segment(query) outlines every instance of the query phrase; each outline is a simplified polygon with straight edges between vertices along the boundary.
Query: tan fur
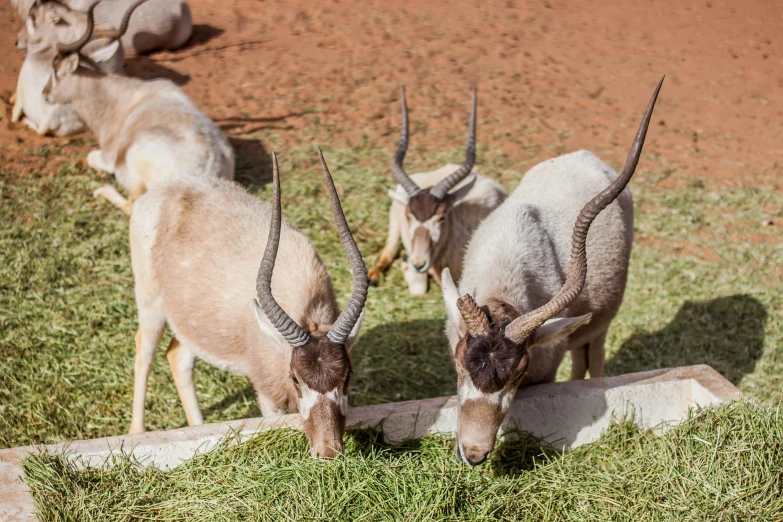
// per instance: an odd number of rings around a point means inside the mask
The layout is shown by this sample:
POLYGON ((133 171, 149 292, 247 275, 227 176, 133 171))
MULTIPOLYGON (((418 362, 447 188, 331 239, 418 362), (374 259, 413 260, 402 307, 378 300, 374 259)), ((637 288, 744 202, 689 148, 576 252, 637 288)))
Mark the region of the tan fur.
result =
POLYGON ((129 213, 134 201, 150 187, 164 180, 175 177, 190 179, 219 177, 233 180, 235 159, 233 150, 226 137, 215 124, 200 111, 178 87, 168 80, 156 80, 148 81, 100 72, 83 65, 78 55, 73 54, 55 63, 55 70, 44 91, 48 101, 56 103, 69 103, 78 116, 97 137, 101 148, 88 153, 87 162, 93 168, 114 174, 119 184, 130 192, 127 202, 109 187, 96 193, 105 196, 129 213))
MULTIPOLYGON (((450 190, 449 194, 461 193, 459 198, 445 213, 441 227, 440 236, 434 245, 427 245, 425 241, 420 241, 414 246, 414 236, 417 229, 412 230, 412 218, 406 211, 406 207, 394 199, 391 205, 387 240, 378 262, 369 272, 369 279, 377 284, 381 274, 391 263, 396 256, 401 242, 409 257, 408 262, 403 264, 404 275, 412 295, 421 295, 427 291, 427 274, 436 275, 436 282, 440 282, 440 274, 444 268, 449 267, 456 280, 460 278, 465 248, 473 232, 487 215, 505 200, 506 194, 502 187, 493 181, 481 175, 475 169, 472 173, 450 190), (426 272, 420 273, 415 270, 414 263, 421 264, 425 260, 431 264, 426 272)), ((411 179, 424 190, 434 186, 455 171, 460 166, 453 164, 449 164, 437 170, 410 175, 411 179)), ((405 194, 400 185, 396 187, 397 194, 405 194)))
MULTIPOLYGON (((131 220, 131 251, 140 328, 140 347, 137 351, 136 386, 132 431, 144 430, 144 398, 149 365, 166 323, 171 327, 180 345, 169 349, 169 359, 190 425, 201 423, 201 416, 192 386, 192 365, 189 358, 198 357, 220 368, 247 376, 255 389, 263 415, 268 416, 297 410, 300 390, 292 381, 291 348, 271 324, 261 325, 254 315, 252 303, 256 297, 256 276, 266 244, 270 224, 271 208, 228 180, 169 180, 158 184, 137 200, 131 220)), ((272 292, 279 304, 293 320, 314 337, 322 337, 338 317, 339 311, 331 281, 322 261, 307 239, 283 219, 279 250, 272 279, 272 292)), ((315 455, 333 456, 336 443, 328 438, 341 429, 327 424, 329 404, 318 406, 324 399, 312 409, 305 425, 315 455)), ((346 343, 346 350, 353 345, 357 336, 353 333, 346 343)))

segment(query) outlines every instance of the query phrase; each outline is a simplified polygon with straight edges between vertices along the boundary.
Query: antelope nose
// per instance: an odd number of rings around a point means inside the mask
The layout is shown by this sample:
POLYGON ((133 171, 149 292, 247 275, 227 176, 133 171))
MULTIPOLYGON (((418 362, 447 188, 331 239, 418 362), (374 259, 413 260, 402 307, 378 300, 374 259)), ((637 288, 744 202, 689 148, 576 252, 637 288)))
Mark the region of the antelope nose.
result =
POLYGON ((487 460, 491 452, 481 448, 469 446, 465 447, 461 444, 457 443, 456 452, 462 461, 472 467, 478 466, 487 460))
POLYGON ((311 456, 315 458, 326 459, 332 459, 338 454, 336 453, 341 453, 343 449, 342 444, 319 444, 311 447, 311 456))

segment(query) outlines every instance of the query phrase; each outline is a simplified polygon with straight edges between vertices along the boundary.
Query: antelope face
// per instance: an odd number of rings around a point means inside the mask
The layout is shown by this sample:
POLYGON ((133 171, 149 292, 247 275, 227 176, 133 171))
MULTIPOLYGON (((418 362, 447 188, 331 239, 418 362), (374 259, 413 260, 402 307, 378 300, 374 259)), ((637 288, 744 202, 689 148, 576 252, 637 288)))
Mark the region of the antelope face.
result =
POLYGON ((348 402, 348 385, 351 372, 351 363, 345 346, 331 341, 325 337, 312 337, 306 345, 294 349, 290 364, 290 375, 298 395, 299 412, 303 422, 304 431, 309 440, 312 457, 323 458, 333 458, 337 453, 342 452, 348 402))
POLYGON ((529 357, 525 346, 520 346, 505 337, 502 329, 492 326, 488 334, 474 337, 467 333, 459 342, 455 351, 455 365, 458 376, 458 421, 456 447, 457 456, 465 463, 471 466, 475 466, 485 461, 493 450, 498 430, 507 412, 527 368, 529 357))
POLYGON ((549 320, 527 338, 515 340, 508 336, 507 327, 521 315, 515 306, 504 301, 491 298, 481 307, 468 295, 460 297, 449 271, 445 269, 442 276, 442 289, 447 311, 447 333, 453 348, 454 361, 458 376, 458 420, 456 453, 465 464, 475 466, 485 461, 493 450, 497 433, 528 370, 532 356, 538 347, 555 348, 578 328, 590 321, 590 314, 573 318, 560 318, 549 320))
POLYGON ((451 198, 439 199, 431 195, 429 191, 423 191, 410 198, 405 193, 393 192, 393 198, 399 202, 404 202, 406 219, 411 245, 408 253, 408 261, 413 270, 420 273, 425 273, 432 267, 435 245, 440 241, 445 217, 451 206, 451 198))
POLYGON ((52 72, 47 83, 43 89, 43 94, 47 103, 70 103, 76 93, 77 88, 74 81, 71 81, 76 71, 79 67, 80 58, 78 53, 73 53, 65 57, 56 57, 53 62, 52 67, 52 72))
POLYGON ((84 33, 86 26, 86 15, 72 10, 57 2, 43 2, 31 8, 25 21, 25 25, 17 35, 17 48, 26 49, 33 54, 55 48, 58 42, 66 43, 75 41, 84 33))

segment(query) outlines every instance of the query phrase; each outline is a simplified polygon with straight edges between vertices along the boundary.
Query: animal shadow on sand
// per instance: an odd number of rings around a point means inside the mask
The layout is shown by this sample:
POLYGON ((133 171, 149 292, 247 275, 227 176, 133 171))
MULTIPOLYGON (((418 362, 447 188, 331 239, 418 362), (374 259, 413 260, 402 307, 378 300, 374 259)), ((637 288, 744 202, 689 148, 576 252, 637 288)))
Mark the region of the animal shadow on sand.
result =
POLYGON ((130 57, 126 60, 125 69, 125 73, 129 76, 147 80, 163 78, 169 79, 178 86, 182 86, 186 84, 191 80, 191 76, 182 74, 173 69, 167 67, 156 61, 152 57, 145 55, 139 55, 130 57))
POLYGON ((656 332, 636 333, 622 345, 617 353, 606 362, 606 375, 614 375, 662 368, 703 364, 709 365, 736 385, 747 374, 753 372, 763 350, 765 324, 768 314, 765 307, 758 300, 748 295, 738 294, 705 301, 686 301, 669 324, 656 332))
POLYGON ((187 49, 205 44, 214 39, 224 34, 225 30, 205 24, 194 24, 191 37, 183 48, 187 49))

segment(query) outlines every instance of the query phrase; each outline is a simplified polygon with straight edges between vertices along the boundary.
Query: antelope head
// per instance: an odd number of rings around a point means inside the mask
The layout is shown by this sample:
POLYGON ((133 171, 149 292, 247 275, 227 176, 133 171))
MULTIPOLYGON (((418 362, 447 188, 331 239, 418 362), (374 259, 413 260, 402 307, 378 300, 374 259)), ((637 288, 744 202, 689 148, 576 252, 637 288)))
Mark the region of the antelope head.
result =
MULTIPOLYGON (((49 79, 43 90, 43 95, 48 103, 70 103, 73 98, 77 96, 80 87, 72 79, 81 71, 86 74, 101 75, 105 74, 97 63, 109 59, 117 52, 119 45, 119 40, 127 31, 131 16, 135 9, 147 0, 137 0, 125 13, 117 31, 95 30, 93 11, 100 1, 98 0, 84 13, 73 11, 63 6, 71 13, 76 13, 86 16, 85 27, 79 38, 68 43, 54 42, 57 52, 52 63, 52 71, 49 79), (93 53, 91 57, 84 53, 85 46, 99 38, 109 38, 112 43, 93 53)), ((41 5, 58 4, 50 0, 41 5)))
POLYGON ((402 186, 402 191, 389 190, 390 197, 405 207, 405 211, 411 239, 411 250, 408 254, 408 260, 415 271, 425 274, 432 265, 434 249, 441 237, 444 218, 456 202, 470 192, 473 183, 468 184, 453 193, 448 192, 469 175, 475 162, 476 89, 473 90, 472 107, 466 149, 466 159, 462 166, 430 189, 423 190, 407 175, 403 167, 403 161, 407 150, 409 133, 407 107, 404 85, 401 90, 402 104, 402 123, 400 140, 391 165, 392 177, 402 186))
POLYGON ((258 298, 253 304, 259 327, 265 332, 270 322, 293 349, 285 354, 290 357, 290 377, 298 395, 298 405, 305 433, 310 443, 311 453, 314 457, 331 458, 342 450, 347 408, 349 378, 352 371, 349 352, 358 335, 369 284, 365 265, 345 219, 331 175, 319 147, 318 152, 326 181, 334 218, 353 273, 354 288, 349 302, 328 331, 308 331, 287 315, 274 298, 271 291, 271 280, 280 239, 281 213, 279 171, 276 157, 273 153, 273 193, 274 205, 268 240, 259 270, 256 283, 258 298))
POLYGON ((84 34, 87 21, 85 13, 73 10, 64 4, 55 0, 38 0, 30 8, 26 17, 24 26, 20 30, 17 36, 16 45, 17 49, 25 49, 30 53, 38 53, 56 49, 58 42, 73 42, 78 40, 80 36, 84 34))
POLYGON ((586 239, 590 226, 599 213, 618 197, 630 180, 637 166, 656 99, 664 78, 662 78, 653 94, 635 138, 622 173, 605 189, 585 205, 578 216, 572 232, 572 247, 570 267, 563 286, 546 305, 524 314, 513 305, 500 299, 490 298, 480 307, 468 293, 461 297, 447 267, 443 272, 442 289, 449 322, 457 332, 458 339, 453 353, 458 379, 458 392, 459 404, 456 452, 460 459, 468 465, 475 466, 485 461, 494 447, 497 432, 506 415, 517 390, 524 382, 531 355, 531 349, 535 347, 549 347, 565 341, 570 334, 590 320, 590 314, 574 317, 558 317, 582 291, 587 276, 586 239))

